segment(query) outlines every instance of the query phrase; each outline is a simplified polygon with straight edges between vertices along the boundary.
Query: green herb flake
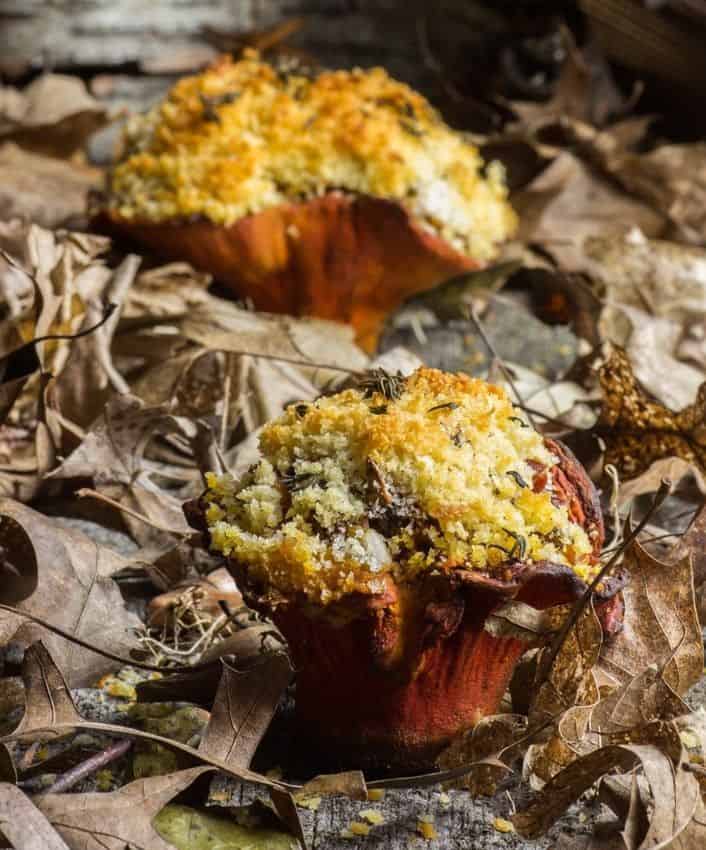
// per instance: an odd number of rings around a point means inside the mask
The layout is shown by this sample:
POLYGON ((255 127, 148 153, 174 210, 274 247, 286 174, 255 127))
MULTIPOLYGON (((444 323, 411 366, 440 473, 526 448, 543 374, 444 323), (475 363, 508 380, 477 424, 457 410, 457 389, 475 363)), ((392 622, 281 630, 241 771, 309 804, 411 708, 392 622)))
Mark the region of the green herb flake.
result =
POLYGON ((371 371, 359 379, 357 386, 364 394, 364 398, 370 398, 376 393, 380 394, 389 401, 395 401, 399 399, 405 391, 407 378, 399 372, 391 374, 380 368, 371 370, 371 371))
POLYGON ((528 484, 517 471, 513 470, 509 470, 505 473, 514 479, 518 486, 522 488, 528 488, 528 484))
POLYGON ((460 406, 458 403, 451 401, 436 405, 430 408, 429 408, 427 412, 432 412, 446 409, 449 410, 454 410, 459 408, 460 406))

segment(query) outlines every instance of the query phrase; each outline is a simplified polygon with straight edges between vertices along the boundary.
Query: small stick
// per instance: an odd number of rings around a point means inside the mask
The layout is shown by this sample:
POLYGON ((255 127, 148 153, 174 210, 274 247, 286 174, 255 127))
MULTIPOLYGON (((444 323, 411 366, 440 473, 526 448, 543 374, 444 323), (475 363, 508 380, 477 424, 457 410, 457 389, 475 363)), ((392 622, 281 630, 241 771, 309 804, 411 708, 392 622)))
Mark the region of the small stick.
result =
POLYGON ((526 414, 533 428, 538 429, 534 420, 530 411, 526 406, 523 398, 519 392, 510 373, 486 333, 483 327, 474 305, 470 305, 468 312, 469 316, 482 339, 486 347, 497 363, 507 382, 511 388, 519 404, 526 414))
POLYGON ((220 452, 226 452, 227 431, 228 429, 231 401, 233 372, 234 370, 234 356, 230 351, 225 354, 225 375, 223 401, 223 407, 220 427, 219 444, 220 452))
POLYGON ((66 792, 80 781, 113 762, 128 752, 132 745, 132 741, 128 739, 123 739, 116 742, 60 775, 54 782, 43 794, 54 794, 66 792))
POLYGON ((183 535, 183 531, 167 527, 153 521, 147 517, 127 507, 97 491, 90 488, 82 488, 75 492, 80 498, 89 497, 103 502, 160 531, 175 535, 183 535))

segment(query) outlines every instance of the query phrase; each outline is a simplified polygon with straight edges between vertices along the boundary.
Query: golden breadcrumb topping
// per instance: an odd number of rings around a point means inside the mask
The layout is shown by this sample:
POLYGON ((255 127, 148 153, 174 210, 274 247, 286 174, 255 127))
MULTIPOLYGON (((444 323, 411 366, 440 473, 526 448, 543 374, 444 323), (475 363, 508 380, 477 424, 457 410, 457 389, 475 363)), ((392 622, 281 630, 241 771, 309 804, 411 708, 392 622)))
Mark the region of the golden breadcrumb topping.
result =
POLYGON ((125 155, 110 177, 109 207, 123 218, 159 221, 200 216, 223 226, 269 207, 338 190, 400 201, 417 219, 461 250, 482 262, 494 257, 497 245, 515 230, 516 218, 508 203, 502 165, 491 162, 482 177, 482 162, 477 149, 449 128, 420 94, 389 77, 383 69, 323 72, 315 76, 300 69, 284 71, 260 60, 256 52, 248 50, 238 63, 225 56, 200 75, 183 78, 174 86, 163 103, 127 123, 125 155))
POLYGON ((354 388, 308 403, 295 404, 263 429, 260 441, 262 459, 238 481, 230 475, 209 475, 206 514, 213 548, 242 565, 254 581, 287 595, 302 592, 312 601, 326 603, 353 591, 376 592, 382 589, 382 577, 391 571, 399 582, 412 578, 422 571, 476 568, 500 574, 509 561, 548 561, 569 565, 584 579, 593 572, 592 547, 585 530, 569 517, 565 506, 552 502, 551 475, 543 475, 539 493, 532 481, 537 469, 550 470, 558 462, 511 402, 503 389, 477 379, 422 367, 408 378, 378 374, 354 388))

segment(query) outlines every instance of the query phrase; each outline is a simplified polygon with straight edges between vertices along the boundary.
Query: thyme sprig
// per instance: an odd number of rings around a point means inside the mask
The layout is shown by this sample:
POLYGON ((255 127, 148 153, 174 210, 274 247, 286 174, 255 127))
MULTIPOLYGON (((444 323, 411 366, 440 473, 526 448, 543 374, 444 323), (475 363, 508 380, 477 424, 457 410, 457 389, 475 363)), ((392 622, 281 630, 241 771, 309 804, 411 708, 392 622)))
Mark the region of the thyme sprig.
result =
POLYGON ((405 390, 407 378, 399 371, 392 374, 381 368, 376 368, 365 374, 358 380, 357 385, 364 393, 364 398, 370 398, 376 393, 380 394, 389 401, 395 401, 400 399, 405 390))

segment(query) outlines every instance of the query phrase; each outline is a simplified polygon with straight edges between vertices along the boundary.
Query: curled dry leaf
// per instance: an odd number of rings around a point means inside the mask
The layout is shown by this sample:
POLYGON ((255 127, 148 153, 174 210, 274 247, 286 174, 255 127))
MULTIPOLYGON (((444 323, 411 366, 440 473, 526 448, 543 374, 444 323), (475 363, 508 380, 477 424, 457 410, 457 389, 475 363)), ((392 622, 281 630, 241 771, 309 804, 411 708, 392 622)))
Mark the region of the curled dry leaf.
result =
POLYGON ((206 624, 213 621, 223 614, 223 602, 232 612, 243 604, 243 600, 231 575, 224 567, 220 567, 212 573, 195 581, 178 582, 169 590, 151 599, 147 607, 147 624, 152 627, 172 628, 171 622, 176 609, 182 609, 186 612, 192 612, 194 619, 200 619, 206 624))
POLYGON ((706 473, 706 382, 700 386, 696 399, 692 404, 675 413, 649 397, 636 380, 629 358, 622 348, 613 345, 598 372, 603 402, 596 429, 606 443, 605 464, 614 464, 625 478, 633 478, 648 469, 655 461, 670 457, 677 457, 697 467, 702 473, 706 473))
MULTIPOLYGON (((40 513, 9 499, 0 499, 0 534, 2 545, 3 580, 0 586, 0 602, 12 605, 93 645, 127 657, 137 644, 131 632, 139 623, 138 617, 128 611, 119 589, 112 576, 125 565, 125 560, 113 551, 100 546, 79 531, 62 527, 40 513)), ((0 612, 0 646, 12 640, 28 645, 40 636, 68 672, 72 686, 90 685, 101 674, 115 665, 91 651, 70 643, 40 626, 24 619, 21 613, 0 612)))
POLYGON ((515 815, 512 820, 518 832, 524 837, 535 838, 545 832, 570 804, 602 776, 615 769, 626 772, 637 766, 642 770, 650 790, 652 805, 647 822, 647 833, 641 837, 635 849, 645 850, 668 846, 669 842, 685 830, 692 819, 700 800, 699 785, 694 775, 683 768, 684 759, 682 746, 676 726, 670 723, 656 723, 632 733, 623 744, 607 746, 581 757, 560 772, 546 785, 525 810, 515 815))

